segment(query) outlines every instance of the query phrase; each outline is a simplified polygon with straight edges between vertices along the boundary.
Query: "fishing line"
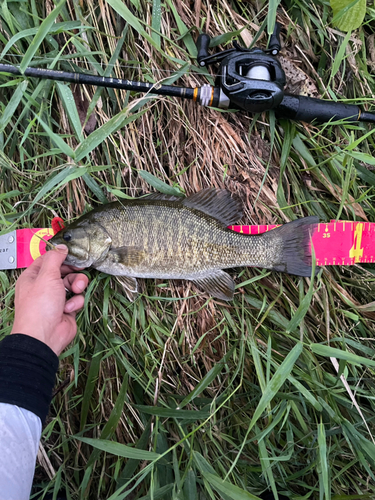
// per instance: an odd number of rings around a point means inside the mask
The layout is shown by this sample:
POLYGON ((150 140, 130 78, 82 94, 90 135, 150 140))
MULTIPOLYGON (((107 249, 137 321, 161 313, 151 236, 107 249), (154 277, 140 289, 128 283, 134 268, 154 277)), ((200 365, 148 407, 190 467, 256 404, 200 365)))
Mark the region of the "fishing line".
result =
MULTIPOLYGON (((137 69, 141 70, 144 69, 150 71, 155 71, 172 75, 175 74, 182 69, 184 65, 181 65, 181 67, 174 70, 163 69, 152 66, 137 66, 138 62, 134 64, 118 64, 114 63, 105 65, 99 61, 94 63, 97 64, 104 70, 108 68, 114 69, 115 68, 137 69)), ((93 63, 89 61, 86 62, 82 61, 78 61, 73 63, 76 66, 78 66, 87 71, 87 65, 93 65, 93 63)), ((206 76, 204 72, 194 71, 188 71, 180 76, 189 75, 201 76, 206 76)), ((38 60, 45 62, 51 62, 55 61, 55 58, 46 58, 39 56, 34 56, 33 61, 38 60)), ((63 56, 60 60, 68 64, 71 59, 74 59, 74 57, 70 57, 69 59, 64 59, 63 56)), ((12 61, 2 60, 3 63, 12 65, 14 63, 12 61)), ((14 56, 12 53, 11 57, 23 58, 23 55, 15 54, 14 56)), ((98 76, 97 74, 93 74, 93 76, 98 76)), ((31 67, 33 67, 32 61, 31 62, 31 67)), ((191 66, 195 67, 194 66, 191 62, 191 66)), ((72 72, 74 69, 72 66, 72 72)))

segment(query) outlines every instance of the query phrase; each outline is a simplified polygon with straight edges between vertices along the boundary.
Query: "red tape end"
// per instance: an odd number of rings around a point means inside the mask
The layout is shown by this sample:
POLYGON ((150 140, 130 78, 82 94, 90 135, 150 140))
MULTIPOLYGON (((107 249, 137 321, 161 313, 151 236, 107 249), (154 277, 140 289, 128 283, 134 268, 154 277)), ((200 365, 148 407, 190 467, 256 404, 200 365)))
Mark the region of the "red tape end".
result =
POLYGON ((51 222, 51 226, 54 233, 55 234, 56 234, 60 231, 65 228, 65 226, 62 218, 58 217, 54 217, 51 222))

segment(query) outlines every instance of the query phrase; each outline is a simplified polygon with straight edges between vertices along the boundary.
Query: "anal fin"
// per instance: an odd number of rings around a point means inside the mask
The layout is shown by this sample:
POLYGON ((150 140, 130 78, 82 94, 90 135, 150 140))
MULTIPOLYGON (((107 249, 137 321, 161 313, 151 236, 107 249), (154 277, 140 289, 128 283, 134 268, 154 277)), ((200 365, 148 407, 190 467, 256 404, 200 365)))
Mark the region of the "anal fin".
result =
POLYGON ((136 298, 138 294, 138 286, 137 279, 135 278, 130 277, 126 276, 117 276, 117 281, 122 285, 129 300, 129 301, 133 302, 136 298))
POLYGON ((216 298, 228 301, 233 299, 234 291, 234 282, 229 274, 221 270, 217 270, 206 276, 201 278, 197 278, 191 281, 204 291, 210 295, 216 298))

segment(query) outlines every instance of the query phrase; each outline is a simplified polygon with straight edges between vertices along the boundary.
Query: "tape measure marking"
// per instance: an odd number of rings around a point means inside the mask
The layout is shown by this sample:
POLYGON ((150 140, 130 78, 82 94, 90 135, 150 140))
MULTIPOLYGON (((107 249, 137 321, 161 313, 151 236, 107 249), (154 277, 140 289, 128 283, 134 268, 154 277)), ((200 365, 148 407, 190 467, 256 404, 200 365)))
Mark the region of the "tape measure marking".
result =
MULTIPOLYGON (((327 265, 352 265, 356 263, 373 263, 375 252, 375 223, 344 221, 331 220, 333 221, 326 223, 319 223, 312 239, 316 256, 316 262, 318 266, 327 265)), ((257 226, 229 226, 229 228, 237 232, 250 235, 259 234, 274 229, 277 225, 261 225, 257 226)))
POLYGON ((45 253, 46 243, 42 240, 40 238, 47 240, 51 238, 54 234, 53 230, 49 228, 43 228, 31 229, 27 228, 18 230, 17 231, 17 268, 21 268, 28 267, 36 258, 45 253))

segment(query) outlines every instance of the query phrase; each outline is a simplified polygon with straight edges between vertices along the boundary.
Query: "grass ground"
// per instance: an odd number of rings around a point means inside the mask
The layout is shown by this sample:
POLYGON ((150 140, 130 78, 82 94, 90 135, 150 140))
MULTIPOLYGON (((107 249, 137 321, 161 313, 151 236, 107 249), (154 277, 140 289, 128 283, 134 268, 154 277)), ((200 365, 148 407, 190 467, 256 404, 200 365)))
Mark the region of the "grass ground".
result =
MULTIPOLYGON (((141 298, 130 304, 115 278, 91 270, 85 307, 78 317, 79 334, 62 358, 56 393, 41 443, 35 481, 42 486, 37 497, 63 490, 68 499, 250 499, 268 491, 296 499, 375 499, 375 377, 374 373, 375 267, 370 265, 325 268, 314 281, 256 269, 233 269, 237 288, 234 302, 226 304, 210 299, 186 282, 143 281, 141 298), (336 348, 337 362, 327 347, 336 348)), ((364 124, 310 125, 281 121, 265 114, 256 121, 244 113, 223 113, 171 98, 149 97, 117 91, 1 76, 0 113, 0 219, 2 233, 18 227, 47 227, 55 214, 69 221, 95 205, 156 190, 155 181, 146 182, 147 173, 187 194, 209 186, 225 187, 242 197, 245 208, 244 223, 281 223, 301 216, 318 215, 323 222, 334 218, 375 221, 374 196, 374 129, 364 124)), ((61 12, 55 22, 40 26, 56 5, 51 1, 24 0, 1 3, 1 62, 80 71, 152 82, 163 80, 189 86, 201 85, 212 78, 196 66, 194 42, 199 30, 208 31, 222 47, 237 36, 248 46, 268 16, 275 14, 276 2, 248 1, 241 2, 113 0, 55 2, 61 12), (31 43, 36 32, 42 41, 38 49, 31 43)), ((375 63, 373 7, 369 6, 363 26, 348 39, 331 25, 332 15, 328 2, 282 1, 276 16, 283 26, 283 60, 291 90, 372 105, 375 83, 372 74, 375 63)), ((1 307, 1 336, 9 333, 13 315, 14 284, 19 272, 0 272, 3 300, 1 307)), ((267 43, 263 32, 258 44, 267 43)))

